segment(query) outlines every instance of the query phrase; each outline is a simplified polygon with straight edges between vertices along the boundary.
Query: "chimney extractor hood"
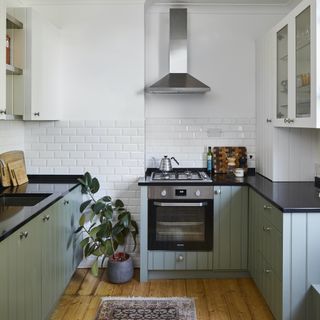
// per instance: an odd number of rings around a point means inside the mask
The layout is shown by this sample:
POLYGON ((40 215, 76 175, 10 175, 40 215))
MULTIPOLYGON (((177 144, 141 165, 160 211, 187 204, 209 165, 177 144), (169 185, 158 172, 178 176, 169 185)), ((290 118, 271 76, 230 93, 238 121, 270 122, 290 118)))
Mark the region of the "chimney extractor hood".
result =
POLYGON ((181 93, 204 93, 211 90, 209 87, 189 74, 188 75, 187 59, 188 61, 187 52, 187 9, 170 9, 170 54, 169 59, 170 69, 170 73, 165 76, 154 84, 147 88, 147 92, 152 93, 172 94, 181 93))

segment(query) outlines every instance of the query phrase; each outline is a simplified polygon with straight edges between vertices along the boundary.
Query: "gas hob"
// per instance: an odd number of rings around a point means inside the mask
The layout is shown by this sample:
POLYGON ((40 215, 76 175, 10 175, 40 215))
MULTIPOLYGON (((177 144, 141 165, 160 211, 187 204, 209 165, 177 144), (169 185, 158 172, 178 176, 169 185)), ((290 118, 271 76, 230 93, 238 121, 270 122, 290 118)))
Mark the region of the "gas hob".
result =
POLYGON ((209 182, 212 180, 209 176, 205 171, 196 169, 177 169, 179 170, 175 170, 168 172, 152 172, 151 177, 151 181, 157 182, 156 181, 162 182, 160 181, 181 182, 209 182))

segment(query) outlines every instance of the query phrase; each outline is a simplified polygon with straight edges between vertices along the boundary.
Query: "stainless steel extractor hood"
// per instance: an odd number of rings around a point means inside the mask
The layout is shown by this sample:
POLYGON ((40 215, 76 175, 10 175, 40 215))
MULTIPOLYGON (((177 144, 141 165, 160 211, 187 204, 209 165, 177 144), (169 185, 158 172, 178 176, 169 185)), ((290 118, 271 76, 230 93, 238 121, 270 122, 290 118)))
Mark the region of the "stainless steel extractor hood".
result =
POLYGON ((211 90, 209 87, 189 74, 188 75, 187 36, 187 9, 170 9, 170 55, 169 57, 170 73, 146 89, 150 93, 174 94, 179 93, 204 93, 211 90))

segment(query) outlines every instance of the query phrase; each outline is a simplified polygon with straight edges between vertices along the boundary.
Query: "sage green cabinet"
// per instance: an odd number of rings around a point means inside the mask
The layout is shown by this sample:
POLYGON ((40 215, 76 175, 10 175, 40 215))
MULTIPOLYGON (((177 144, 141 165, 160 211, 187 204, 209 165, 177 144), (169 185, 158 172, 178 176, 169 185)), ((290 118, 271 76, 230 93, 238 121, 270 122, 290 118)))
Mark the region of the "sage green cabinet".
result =
POLYGON ((254 191, 251 188, 249 196, 249 271, 265 299, 276 319, 282 319, 282 279, 283 257, 282 221, 283 213, 254 191))
POLYGON ((198 251, 200 252, 165 251, 148 251, 148 269, 151 270, 212 270, 212 252, 205 252, 198 251))
POLYGON ((76 188, 65 197, 61 199, 22 227, 0 243, 0 252, 1 256, 0 265, 0 301, 1 319, 12 320, 33 320, 48 319, 60 296, 65 288, 81 258, 77 245, 80 240, 75 238, 74 232, 78 219, 79 206, 82 200, 80 188, 76 188))
POLYGON ((1 262, 0 263, 1 281, 0 290, 1 294, 0 299, 1 315, 1 319, 27 319, 34 320, 41 319, 41 304, 39 304, 39 298, 41 298, 41 267, 40 254, 41 250, 40 237, 40 219, 36 218, 11 235, 8 239, 0 243, 1 262))
POLYGON ((214 254, 213 267, 214 270, 247 270, 247 256, 248 234, 248 188, 245 186, 214 186, 214 245, 213 256, 214 254))

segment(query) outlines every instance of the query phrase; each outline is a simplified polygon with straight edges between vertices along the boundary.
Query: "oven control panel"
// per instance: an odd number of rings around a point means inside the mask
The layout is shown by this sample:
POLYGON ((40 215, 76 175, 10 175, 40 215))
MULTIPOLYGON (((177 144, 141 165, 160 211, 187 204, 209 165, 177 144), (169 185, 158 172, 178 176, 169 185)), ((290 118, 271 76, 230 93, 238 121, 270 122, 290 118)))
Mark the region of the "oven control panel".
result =
POLYGON ((213 199, 214 195, 214 190, 213 186, 149 186, 148 189, 148 198, 151 199, 207 199, 213 199))

